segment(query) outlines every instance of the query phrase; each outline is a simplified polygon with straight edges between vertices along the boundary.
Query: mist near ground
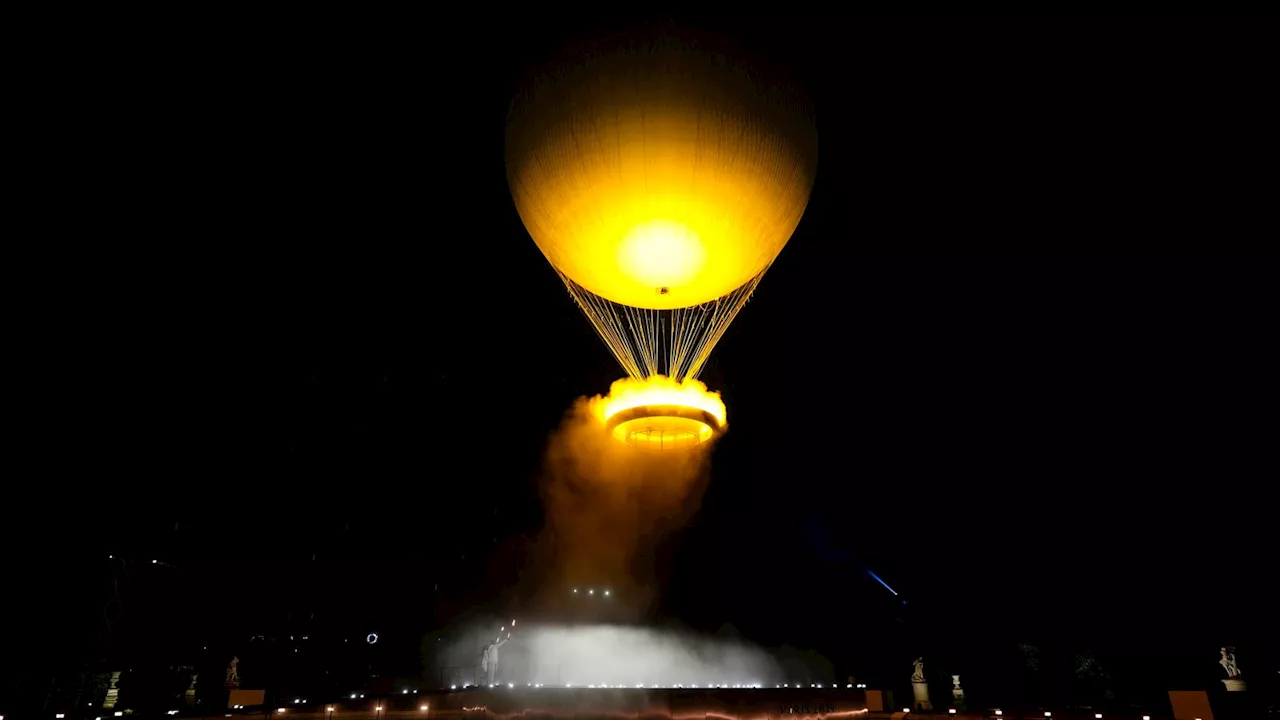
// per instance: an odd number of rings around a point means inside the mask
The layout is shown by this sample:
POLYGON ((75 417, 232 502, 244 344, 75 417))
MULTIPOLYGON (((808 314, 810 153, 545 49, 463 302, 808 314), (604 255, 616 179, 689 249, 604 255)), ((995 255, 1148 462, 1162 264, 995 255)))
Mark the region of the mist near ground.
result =
POLYGON ((770 686, 790 682, 829 682, 831 666, 819 656, 783 648, 774 654, 737 637, 711 636, 661 625, 653 609, 663 590, 666 561, 678 545, 679 532, 697 511, 709 477, 712 442, 675 452, 646 452, 617 441, 606 430, 598 407, 604 398, 580 398, 549 437, 540 482, 545 514, 533 562, 522 569, 505 617, 472 618, 439 635, 423 649, 427 676, 441 687, 465 688, 491 682, 480 661, 487 645, 501 641, 496 684, 587 687, 770 686))
MULTIPOLYGON (((496 681, 505 684, 559 686, 644 686, 771 685, 787 682, 781 664, 762 648, 741 640, 729 640, 680 631, 617 625, 520 625, 500 650, 496 681)), ((468 630, 443 649, 444 685, 487 684, 487 679, 478 668, 483 647, 505 633, 486 625, 468 630)))

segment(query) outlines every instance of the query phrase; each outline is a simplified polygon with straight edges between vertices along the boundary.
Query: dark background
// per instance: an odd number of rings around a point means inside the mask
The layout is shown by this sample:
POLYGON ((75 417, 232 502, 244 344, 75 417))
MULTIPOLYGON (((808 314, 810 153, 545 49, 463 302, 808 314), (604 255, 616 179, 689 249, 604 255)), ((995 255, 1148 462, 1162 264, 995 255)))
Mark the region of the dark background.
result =
MULTIPOLYGON (((702 375, 725 399, 731 416, 699 514, 659 560, 670 583, 652 621, 818 651, 844 676, 904 689, 912 657, 963 675, 974 702, 1090 700, 1103 683, 1121 698, 1218 683, 1217 647, 1234 643, 1252 684, 1277 671, 1273 527, 1265 520, 1276 475, 1275 200, 1274 25, 1253 19, 1192 18, 680 17, 661 20, 713 29, 789 68, 812 96, 821 142, 819 173, 806 217, 702 375), (1073 667, 1084 652, 1096 657, 1110 677, 1084 680, 1073 667), (1032 672, 1020 643, 1036 647, 1043 667, 1032 672), (866 576, 871 568, 902 595, 896 599, 866 576)), ((546 436, 576 397, 605 391, 620 372, 523 229, 506 189, 501 142, 507 104, 522 75, 565 41, 637 20, 493 16, 112 18, 132 27, 66 73, 75 112, 59 121, 78 146, 69 181, 91 191, 85 205, 61 208, 93 238, 42 296, 39 408, 27 425, 40 459, 12 478, 30 497, 7 504, 10 693, 94 659, 132 667, 194 664, 217 678, 234 652, 249 685, 339 673, 419 674, 422 638, 476 609, 519 610, 517 579, 542 518, 535 481, 546 436)))

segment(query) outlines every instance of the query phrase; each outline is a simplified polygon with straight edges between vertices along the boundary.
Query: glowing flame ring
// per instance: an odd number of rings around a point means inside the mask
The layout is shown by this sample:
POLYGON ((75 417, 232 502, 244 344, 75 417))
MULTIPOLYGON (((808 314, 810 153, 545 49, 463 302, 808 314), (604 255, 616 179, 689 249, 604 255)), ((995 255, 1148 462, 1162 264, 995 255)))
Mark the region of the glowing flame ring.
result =
POLYGON ((619 411, 606 419, 606 429, 615 439, 637 448, 661 450, 698 446, 723 431, 723 425, 715 415, 701 408, 685 405, 669 404, 638 405, 619 411), (657 443, 653 442, 655 430, 659 433, 657 443), (667 433, 671 434, 669 442, 667 433))

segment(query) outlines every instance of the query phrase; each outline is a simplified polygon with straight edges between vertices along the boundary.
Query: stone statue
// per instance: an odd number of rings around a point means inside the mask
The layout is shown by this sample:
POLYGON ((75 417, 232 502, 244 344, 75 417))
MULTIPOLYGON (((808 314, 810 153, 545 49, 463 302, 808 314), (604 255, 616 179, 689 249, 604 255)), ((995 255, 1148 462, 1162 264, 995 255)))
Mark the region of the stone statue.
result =
POLYGON ((1235 650, 1234 646, 1227 646, 1220 649, 1221 657, 1219 663, 1225 670, 1229 679, 1234 679, 1241 676, 1241 671, 1236 661, 1235 650))
POLYGON ((122 671, 111 671, 110 676, 109 683, 103 704, 103 708, 108 709, 114 708, 118 701, 119 690, 118 683, 121 677, 122 671))
POLYGON ((229 688, 239 688, 238 663, 238 656, 233 656, 227 669, 225 686, 229 688))
POLYGON ((929 711, 933 709, 929 697, 928 685, 925 677, 922 657, 918 657, 913 661, 914 671, 911 679, 914 699, 914 704, 916 709, 922 711, 929 711))

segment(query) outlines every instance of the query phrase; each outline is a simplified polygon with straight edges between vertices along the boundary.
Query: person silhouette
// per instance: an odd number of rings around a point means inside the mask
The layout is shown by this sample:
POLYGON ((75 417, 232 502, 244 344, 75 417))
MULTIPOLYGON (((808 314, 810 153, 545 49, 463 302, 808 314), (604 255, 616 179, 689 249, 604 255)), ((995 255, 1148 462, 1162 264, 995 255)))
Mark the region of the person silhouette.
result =
POLYGON ((508 633, 506 638, 499 638, 486 646, 485 655, 483 664, 487 674, 489 684, 494 684, 499 661, 499 648, 510 639, 510 633, 508 633))

